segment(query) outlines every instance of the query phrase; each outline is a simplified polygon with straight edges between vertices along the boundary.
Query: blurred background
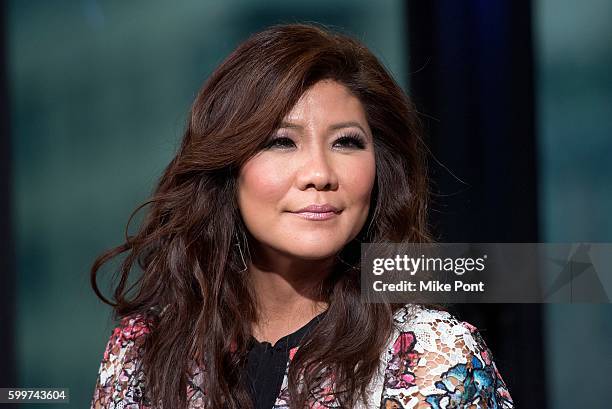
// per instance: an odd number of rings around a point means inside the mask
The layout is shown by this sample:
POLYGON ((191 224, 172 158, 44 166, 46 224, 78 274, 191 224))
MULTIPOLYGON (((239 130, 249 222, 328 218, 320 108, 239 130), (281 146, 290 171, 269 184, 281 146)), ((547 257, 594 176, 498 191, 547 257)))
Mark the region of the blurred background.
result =
MULTIPOLYGON (((104 250, 121 242, 130 212, 146 199, 178 146, 190 104, 205 79, 227 54, 250 34, 274 23, 315 21, 351 34, 369 46, 416 102, 427 127, 434 198, 430 220, 441 242, 612 242, 612 23, 612 2, 605 0, 470 1, 318 0, 288 2, 276 0, 179 1, 4 0, 0 2, 0 126, 0 387, 69 387, 71 408, 89 407, 103 350, 114 326, 109 309, 94 296, 89 284, 89 269, 94 258, 104 250)), ((456 306, 460 316, 481 328, 518 408, 610 408, 612 319, 612 305, 500 305, 456 306)))

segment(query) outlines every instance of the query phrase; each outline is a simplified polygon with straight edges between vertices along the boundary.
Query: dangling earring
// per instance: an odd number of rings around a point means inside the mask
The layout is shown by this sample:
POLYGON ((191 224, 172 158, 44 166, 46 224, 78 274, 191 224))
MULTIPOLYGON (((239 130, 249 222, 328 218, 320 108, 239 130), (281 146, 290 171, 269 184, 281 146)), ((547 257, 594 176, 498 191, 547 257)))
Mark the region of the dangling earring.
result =
MULTIPOLYGON (((347 262, 342 258, 341 259, 340 253, 343 251, 339 251, 335 256, 338 261, 346 266, 351 270, 360 271, 360 269, 351 264, 347 262)), ((363 241, 363 238, 360 236, 351 240, 351 241, 347 246, 355 242, 360 243, 363 241)))
POLYGON ((342 259, 339 254, 340 253, 336 254, 336 259, 343 264, 348 267, 352 270, 359 270, 355 266, 347 262, 343 259, 342 259))
POLYGON ((234 244, 237 248, 238 251, 240 255, 240 257, 244 267, 240 270, 237 272, 241 273, 245 272, 247 269, 247 267, 243 254, 240 244, 240 241, 236 232, 234 232, 237 242, 234 244))

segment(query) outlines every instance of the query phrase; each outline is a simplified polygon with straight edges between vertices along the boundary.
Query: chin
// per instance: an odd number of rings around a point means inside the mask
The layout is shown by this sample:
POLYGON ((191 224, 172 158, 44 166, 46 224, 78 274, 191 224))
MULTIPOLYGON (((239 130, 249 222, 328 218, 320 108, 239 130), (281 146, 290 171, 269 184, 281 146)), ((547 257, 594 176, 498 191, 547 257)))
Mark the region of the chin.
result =
POLYGON ((333 256, 340 250, 334 247, 320 243, 314 243, 311 245, 300 245, 299 247, 295 247, 287 249, 287 252, 295 257, 300 258, 306 260, 320 260, 329 258, 333 256))

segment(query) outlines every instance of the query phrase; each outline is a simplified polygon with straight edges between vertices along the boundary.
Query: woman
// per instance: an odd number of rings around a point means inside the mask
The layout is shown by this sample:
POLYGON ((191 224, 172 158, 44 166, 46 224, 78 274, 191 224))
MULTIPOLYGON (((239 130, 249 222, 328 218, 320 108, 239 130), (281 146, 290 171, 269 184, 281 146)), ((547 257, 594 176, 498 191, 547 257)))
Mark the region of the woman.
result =
POLYGON ((430 242, 426 224, 427 185, 423 144, 416 112, 407 97, 371 52, 354 39, 311 25, 277 25, 248 38, 215 70, 195 99, 180 149, 160 179, 139 232, 98 258, 92 268, 92 285, 100 298, 114 307, 115 317, 122 319, 106 346, 93 398, 92 408, 239 408, 364 407, 401 408, 424 407, 513 407, 512 401, 487 348, 475 328, 440 310, 417 305, 369 304, 360 302, 359 262, 361 242, 430 242), (125 252, 114 303, 104 298, 96 286, 96 273, 102 264, 125 252), (128 278, 136 263, 143 272, 128 288, 128 278))

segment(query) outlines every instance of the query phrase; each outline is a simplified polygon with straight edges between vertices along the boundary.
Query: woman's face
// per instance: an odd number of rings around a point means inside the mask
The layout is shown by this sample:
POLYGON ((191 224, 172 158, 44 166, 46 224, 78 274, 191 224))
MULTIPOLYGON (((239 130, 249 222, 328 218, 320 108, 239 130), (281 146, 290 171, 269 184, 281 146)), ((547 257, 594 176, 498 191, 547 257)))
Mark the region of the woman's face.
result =
POLYGON ((307 90, 285 118, 280 128, 271 136, 266 148, 246 162, 240 172, 238 183, 238 201, 241 214, 248 230, 262 248, 269 254, 281 254, 309 260, 323 259, 334 255, 359 233, 368 215, 370 199, 375 180, 375 156, 372 134, 367 122, 362 103, 344 86, 334 81, 326 80, 317 83, 307 90), (337 210, 316 209, 307 211, 300 210, 311 205, 329 205, 337 210))

